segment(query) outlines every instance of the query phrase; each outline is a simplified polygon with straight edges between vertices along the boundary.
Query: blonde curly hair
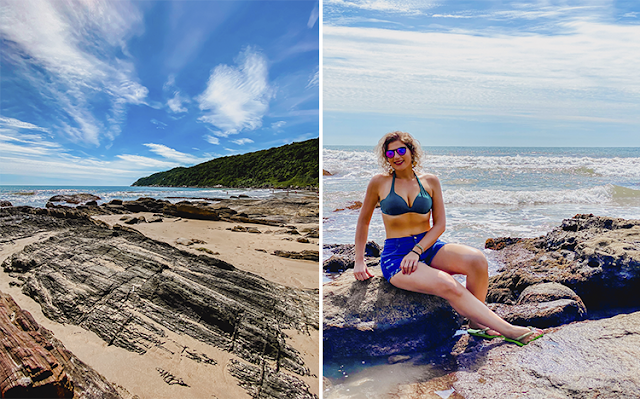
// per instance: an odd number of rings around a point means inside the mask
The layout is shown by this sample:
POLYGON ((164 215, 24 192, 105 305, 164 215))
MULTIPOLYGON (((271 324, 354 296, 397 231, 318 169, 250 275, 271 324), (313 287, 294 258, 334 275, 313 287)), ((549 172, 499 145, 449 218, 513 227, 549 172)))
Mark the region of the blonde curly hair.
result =
POLYGON ((386 134, 382 137, 375 148, 374 152, 377 156, 378 162, 382 169, 391 175, 393 172, 393 168, 386 156, 386 152, 390 143, 398 140, 405 144, 411 153, 412 157, 412 165, 413 169, 419 168, 423 153, 421 146, 418 140, 416 139, 408 133, 399 131, 395 131, 386 134))

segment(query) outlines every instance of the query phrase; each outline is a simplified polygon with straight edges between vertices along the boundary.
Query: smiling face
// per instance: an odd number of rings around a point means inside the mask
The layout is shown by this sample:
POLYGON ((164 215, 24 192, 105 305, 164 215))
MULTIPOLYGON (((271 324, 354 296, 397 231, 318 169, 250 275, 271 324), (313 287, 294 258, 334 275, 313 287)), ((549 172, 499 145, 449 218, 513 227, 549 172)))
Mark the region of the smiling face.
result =
POLYGON ((393 152, 393 157, 389 157, 387 156, 387 160, 393 169, 397 171, 402 170, 408 167, 411 168, 412 166, 412 154, 410 150, 405 143, 399 140, 396 140, 389 143, 385 152, 388 156, 392 150, 393 152), (404 155, 401 155, 402 149, 405 149, 404 155))

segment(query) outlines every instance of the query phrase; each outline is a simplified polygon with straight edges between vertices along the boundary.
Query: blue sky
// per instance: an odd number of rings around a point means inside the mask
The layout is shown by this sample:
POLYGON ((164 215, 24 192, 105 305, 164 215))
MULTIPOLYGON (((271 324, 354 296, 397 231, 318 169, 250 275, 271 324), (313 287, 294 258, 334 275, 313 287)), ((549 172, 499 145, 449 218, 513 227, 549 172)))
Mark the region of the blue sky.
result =
POLYGON ((640 146, 640 2, 633 0, 545 0, 523 1, 471 0, 467 1, 325 0, 323 14, 323 145, 374 145, 385 132, 403 130, 417 135, 423 145, 504 146, 640 146))
POLYGON ((129 185, 140 177, 178 166, 190 166, 217 157, 249 152, 319 137, 319 3, 314 1, 89 1, 3 0, 0 4, 1 74, 0 99, 0 184, 105 185, 129 185))

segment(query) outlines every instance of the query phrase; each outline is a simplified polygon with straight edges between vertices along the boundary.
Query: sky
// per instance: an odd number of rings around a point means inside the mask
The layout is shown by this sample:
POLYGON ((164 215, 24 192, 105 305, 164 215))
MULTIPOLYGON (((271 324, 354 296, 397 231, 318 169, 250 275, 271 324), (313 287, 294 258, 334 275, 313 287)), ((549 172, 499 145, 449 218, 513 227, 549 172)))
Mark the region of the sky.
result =
POLYGON ((397 130, 411 132, 426 146, 640 147, 640 2, 633 0, 547 0, 517 1, 495 0, 439 1, 397 0, 325 0, 323 8, 323 145, 375 145, 382 134, 397 130))
POLYGON ((0 92, 0 185, 130 185, 140 177, 179 166, 190 166, 218 157, 245 153, 319 137, 319 3, 315 1, 198 1, 0 0, 0 35, 1 69, 0 92))

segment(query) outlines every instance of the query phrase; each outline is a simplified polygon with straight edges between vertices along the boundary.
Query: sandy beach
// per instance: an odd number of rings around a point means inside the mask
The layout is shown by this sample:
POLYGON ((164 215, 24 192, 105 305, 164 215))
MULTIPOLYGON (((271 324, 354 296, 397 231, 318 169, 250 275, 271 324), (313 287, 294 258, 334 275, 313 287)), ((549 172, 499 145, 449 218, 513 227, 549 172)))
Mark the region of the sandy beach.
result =
MULTIPOLYGON (((250 398, 249 394, 230 373, 228 365, 232 360, 242 360, 231 353, 199 341, 185 334, 179 334, 165 329, 162 343, 141 355, 107 343, 92 332, 75 325, 57 323, 44 316, 39 303, 23 293, 20 287, 15 286, 16 279, 0 271, 0 291, 10 294, 22 309, 29 311, 38 323, 52 332, 75 355, 109 380, 124 398, 250 398), (194 362, 186 355, 190 352, 198 353, 214 360, 210 363, 194 362)), ((302 289, 317 289, 319 285, 319 269, 316 261, 283 258, 272 254, 276 250, 295 251, 318 250, 318 239, 311 238, 307 244, 296 241, 300 235, 287 234, 288 228, 254 224, 174 218, 165 218, 159 223, 142 223, 127 227, 135 229, 149 238, 167 243, 181 250, 195 254, 214 257, 229 263, 241 270, 255 274, 277 284, 302 289), (256 228, 260 233, 230 230, 238 225, 256 228), (190 240, 198 242, 190 245, 180 244, 190 240)), ((310 394, 319 395, 319 331, 311 330, 309 335, 296 330, 286 330, 287 344, 298 351, 310 373, 306 376, 294 376, 308 384, 310 394)), ((34 236, 0 244, 0 262, 32 243, 46 240, 55 233, 43 232, 34 236)), ((118 224, 125 226, 121 220, 122 215, 93 216, 111 226, 118 224)), ((300 231, 310 228, 317 228, 317 224, 292 224, 300 231)), ((131 215, 149 217, 153 214, 144 212, 131 215)))

